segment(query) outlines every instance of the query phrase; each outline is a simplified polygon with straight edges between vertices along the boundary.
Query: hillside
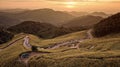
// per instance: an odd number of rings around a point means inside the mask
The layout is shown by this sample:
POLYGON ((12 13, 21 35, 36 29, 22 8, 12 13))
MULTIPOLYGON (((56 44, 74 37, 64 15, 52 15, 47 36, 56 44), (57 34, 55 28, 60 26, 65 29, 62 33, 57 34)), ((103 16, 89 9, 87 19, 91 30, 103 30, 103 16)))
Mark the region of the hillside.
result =
POLYGON ((110 34, 116 33, 120 33, 120 29, 119 31, 120 27, 120 13, 118 13, 116 14, 111 16, 101 21, 94 26, 93 31, 94 36, 99 37, 104 36, 110 34))
POLYGON ((13 38, 14 35, 6 30, 4 27, 0 26, 0 44, 1 44, 5 43, 9 41, 13 38))
MULTIPOLYGON (((91 66, 92 67, 97 66, 95 67, 111 66, 115 67, 120 65, 119 63, 120 59, 119 60, 120 55, 119 50, 120 52, 120 40, 120 34, 116 34, 112 35, 109 35, 105 37, 100 38, 88 39, 76 44, 79 44, 79 48, 77 49, 75 49, 65 46, 60 47, 56 49, 42 49, 38 50, 41 52, 42 50, 43 52, 46 51, 51 52, 46 54, 42 53, 39 53, 32 56, 29 56, 29 58, 26 58, 22 60, 20 58, 20 54, 25 53, 27 53, 28 50, 24 49, 24 47, 22 45, 23 40, 22 39, 18 41, 9 47, 5 49, 0 52, 1 58, 0 56, 0 60, 4 60, 2 61, 0 61, 0 66, 3 67, 12 67, 13 63, 15 67, 26 67, 26 65, 29 65, 31 67, 37 66, 37 67, 41 66, 42 67, 49 67, 47 66, 56 67, 77 67, 81 66, 83 67, 87 67, 91 66), (28 62, 24 62, 25 59, 28 62), (7 55, 7 59, 6 57, 7 55)), ((71 40, 78 39, 78 38, 83 39, 85 36, 86 38, 86 31, 81 31, 83 32, 78 32, 62 36, 52 39, 42 39, 37 37, 33 35, 26 34, 22 34, 16 35, 13 39, 13 41, 17 39, 26 35, 28 35, 29 36, 31 40, 30 41, 31 44, 37 46, 35 45, 42 47, 48 45, 46 46, 51 46, 52 44, 56 44, 56 41, 59 45, 59 42, 71 40)))
MULTIPOLYGON (((17 13, 10 13, 4 12, 0 13, 0 17, 1 15, 4 16, 8 16, 9 17, 18 19, 22 21, 34 21, 41 22, 45 22, 58 26, 69 20, 70 20, 75 17, 67 13, 60 11, 55 11, 51 9, 49 9, 45 8, 47 9, 43 9, 29 10, 17 13)), ((16 23, 18 23, 17 21, 16 23)))
POLYGON ((25 21, 17 25, 13 26, 7 29, 10 31, 16 34, 24 32, 22 33, 26 33, 31 34, 38 36, 42 38, 52 38, 62 35, 69 33, 71 32, 67 29, 63 28, 60 28, 52 25, 48 23, 43 23, 31 21, 25 21))
MULTIPOLYGON (((119 31, 120 27, 119 23, 120 17, 119 19, 120 14, 119 13, 102 20, 98 23, 93 24, 93 29, 87 30, 75 32, 71 33, 71 30, 67 28, 61 27, 57 27, 52 25, 48 23, 43 23, 31 21, 25 21, 19 24, 8 28, 7 30, 11 32, 15 35, 11 40, 6 42, 6 43, 0 45, 0 67, 13 67, 14 64, 14 67, 119 67, 120 65, 120 35, 119 31), (31 49, 25 49, 27 48, 22 45, 24 45, 23 43, 25 42, 24 39, 27 36, 29 36, 29 44, 36 48, 37 50, 38 51, 34 51, 31 49), (100 38, 91 38, 91 30, 92 30, 92 33, 98 37, 100 38), (97 35, 96 33, 97 31, 97 35)), ((2 34, 4 30, 5 32, 5 28, 3 31, 1 27, 2 34)))
POLYGON ((86 15, 88 16, 83 16, 75 18, 72 20, 63 25, 65 27, 91 27, 95 24, 99 22, 99 21, 103 19, 103 18, 98 16, 86 15))
POLYGON ((13 26, 7 29, 10 31, 14 33, 22 33, 23 32, 24 33, 33 34, 43 38, 50 38, 55 36, 55 33, 54 33, 57 28, 58 27, 56 27, 52 25, 47 23, 43 23, 31 21, 25 21, 17 25, 13 26), (49 34, 48 35, 48 33, 49 33, 49 34))

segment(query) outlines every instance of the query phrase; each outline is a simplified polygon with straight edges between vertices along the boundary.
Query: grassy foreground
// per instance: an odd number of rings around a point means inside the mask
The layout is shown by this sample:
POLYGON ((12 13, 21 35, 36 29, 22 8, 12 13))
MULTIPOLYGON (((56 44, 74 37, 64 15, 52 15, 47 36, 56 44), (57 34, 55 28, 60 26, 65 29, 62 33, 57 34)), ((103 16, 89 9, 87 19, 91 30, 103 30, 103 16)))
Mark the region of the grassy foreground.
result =
MULTIPOLYGON (((29 58, 29 59, 28 63, 30 67, 120 67, 120 34, 115 34, 117 35, 109 35, 101 38, 97 38, 91 39, 92 40, 87 39, 84 41, 80 43, 78 43, 79 45, 79 49, 74 49, 67 47, 61 47, 57 49, 43 49, 39 51, 48 51, 52 53, 46 54, 39 54, 35 56, 29 58)), ((23 52, 29 51, 25 49, 24 48, 22 45, 23 40, 20 40, 13 45, 1 51, 0 52, 0 67, 25 67, 25 64, 21 62, 18 61, 19 54, 21 54, 23 52)), ((30 41, 31 44, 35 46, 45 47, 53 44, 58 42, 65 41, 73 39, 77 39, 86 37, 86 31, 81 31, 83 32, 78 32, 62 36, 52 39, 46 39, 48 40, 41 39, 35 36, 31 35, 29 35, 31 40, 30 41)), ((13 38, 13 40, 20 37, 25 36, 22 34, 20 34, 13 38)), ((3 44, 5 45, 0 46, 1 47, 2 47, 8 44, 3 44)), ((10 43, 9 41, 8 43, 10 43)))

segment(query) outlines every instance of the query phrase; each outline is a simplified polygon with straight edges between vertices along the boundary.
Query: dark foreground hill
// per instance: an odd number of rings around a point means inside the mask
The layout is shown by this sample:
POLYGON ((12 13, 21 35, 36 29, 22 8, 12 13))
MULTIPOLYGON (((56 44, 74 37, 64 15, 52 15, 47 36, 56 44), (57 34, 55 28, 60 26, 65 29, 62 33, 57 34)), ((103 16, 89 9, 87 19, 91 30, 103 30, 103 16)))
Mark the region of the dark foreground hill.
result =
POLYGON ((76 27, 80 27, 87 28, 91 27, 95 24, 99 22, 99 21, 103 19, 103 18, 98 16, 86 15, 88 16, 84 16, 78 17, 70 21, 63 25, 65 27, 71 28, 76 27))
POLYGON ((116 14, 111 16, 99 22, 99 23, 94 26, 93 34, 97 37, 105 36, 106 35, 114 33, 119 33, 120 31, 120 13, 118 13, 116 14))
POLYGON ((48 23, 43 23, 31 21, 25 21, 17 25, 13 26, 7 29, 10 31, 17 34, 20 33, 24 32, 23 33, 33 34, 38 36, 42 38, 52 38, 62 35, 69 33, 69 31, 63 28, 59 28, 52 25, 48 23))
POLYGON ((1 26, 0 27, 0 44, 7 42, 12 39, 14 35, 6 30, 1 26))

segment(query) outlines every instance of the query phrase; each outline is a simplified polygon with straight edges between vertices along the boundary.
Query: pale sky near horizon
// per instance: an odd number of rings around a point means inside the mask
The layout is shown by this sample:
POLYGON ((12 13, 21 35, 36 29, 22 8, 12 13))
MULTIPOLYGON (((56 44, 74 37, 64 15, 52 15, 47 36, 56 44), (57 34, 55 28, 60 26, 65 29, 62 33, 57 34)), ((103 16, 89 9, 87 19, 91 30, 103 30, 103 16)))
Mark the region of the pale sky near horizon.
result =
POLYGON ((83 11, 88 12, 99 11, 112 13, 115 12, 120 12, 120 0, 0 0, 0 9, 14 9, 18 8, 27 9, 37 9, 46 8, 50 8, 55 10, 68 11, 83 11))

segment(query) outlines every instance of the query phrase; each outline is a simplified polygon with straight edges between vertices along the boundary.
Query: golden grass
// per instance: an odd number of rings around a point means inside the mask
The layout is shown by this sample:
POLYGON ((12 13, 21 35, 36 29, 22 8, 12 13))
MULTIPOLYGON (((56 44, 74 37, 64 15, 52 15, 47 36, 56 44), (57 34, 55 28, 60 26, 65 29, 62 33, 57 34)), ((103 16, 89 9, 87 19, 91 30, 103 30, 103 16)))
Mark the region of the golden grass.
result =
MULTIPOLYGON (((63 67, 87 67, 91 66, 92 67, 102 67, 108 65, 112 65, 113 67, 118 66, 120 65, 119 63, 120 59, 120 35, 118 34, 116 35, 109 35, 101 38, 87 39, 79 44, 79 49, 73 49, 66 47, 61 47, 57 49, 40 49, 40 51, 51 52, 50 54, 42 54, 32 57, 31 58, 29 61, 30 67, 63 67), (94 46, 94 48, 90 49, 90 48, 94 46), (90 65, 89 66, 85 66, 88 65, 90 65), (67 51, 64 51, 65 50, 67 51), (64 52, 61 52, 62 51, 64 52)), ((21 54, 23 52, 29 51, 23 48, 25 47, 22 46, 23 40, 21 40, 15 43, 11 46, 1 51, 0 52, 0 63, 1 67, 3 66, 5 67, 9 67, 4 65, 6 64, 6 63, 10 65, 17 63, 16 67, 22 67, 19 65, 23 65, 23 67, 24 67, 24 64, 15 62, 17 57, 18 59, 19 54, 21 54)), ((39 38, 36 36, 28 34, 30 37, 30 43, 35 46, 39 46, 41 47, 48 46, 55 43, 69 40, 74 39, 78 39, 86 37, 86 31, 82 31, 82 32, 71 33, 71 34, 66 35, 51 39, 43 39, 39 38)), ((14 37, 12 41, 18 38, 27 35, 25 34, 19 34, 14 37)), ((0 47, 7 46, 5 45, 11 42, 11 41, 1 46, 0 47)), ((13 66, 8 66, 11 67, 13 66)))

